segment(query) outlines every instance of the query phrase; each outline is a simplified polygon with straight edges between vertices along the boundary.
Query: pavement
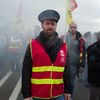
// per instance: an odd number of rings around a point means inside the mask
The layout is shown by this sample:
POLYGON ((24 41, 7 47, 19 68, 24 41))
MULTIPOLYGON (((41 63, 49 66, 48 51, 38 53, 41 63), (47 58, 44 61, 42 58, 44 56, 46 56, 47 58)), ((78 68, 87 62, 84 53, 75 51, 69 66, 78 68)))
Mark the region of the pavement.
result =
POLYGON ((75 88, 74 93, 75 100, 89 100, 89 86, 86 86, 84 82, 79 80, 77 80, 75 84, 75 88))

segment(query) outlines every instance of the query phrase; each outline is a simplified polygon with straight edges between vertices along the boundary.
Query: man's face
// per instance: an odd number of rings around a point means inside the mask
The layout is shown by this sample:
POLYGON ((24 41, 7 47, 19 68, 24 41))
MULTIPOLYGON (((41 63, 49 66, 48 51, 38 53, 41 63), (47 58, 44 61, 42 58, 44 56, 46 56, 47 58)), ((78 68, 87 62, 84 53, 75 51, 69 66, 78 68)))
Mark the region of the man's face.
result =
POLYGON ((75 24, 71 24, 73 25, 70 25, 69 29, 72 34, 76 34, 77 29, 77 25, 75 24))
POLYGON ((42 23, 42 27, 44 32, 47 33, 47 34, 49 37, 53 35, 52 34, 56 31, 57 24, 58 23, 52 20, 44 20, 42 23))

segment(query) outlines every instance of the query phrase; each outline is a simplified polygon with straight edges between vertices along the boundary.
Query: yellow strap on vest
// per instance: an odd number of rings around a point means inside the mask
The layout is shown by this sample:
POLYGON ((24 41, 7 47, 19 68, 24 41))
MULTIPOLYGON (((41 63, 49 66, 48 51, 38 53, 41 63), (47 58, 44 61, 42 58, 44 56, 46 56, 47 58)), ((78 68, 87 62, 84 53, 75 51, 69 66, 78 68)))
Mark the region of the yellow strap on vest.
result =
POLYGON ((81 52, 80 54, 80 63, 82 63, 82 58, 83 54, 81 52))
POLYGON ((64 67, 52 66, 42 66, 40 67, 34 67, 32 68, 32 72, 41 72, 50 71, 59 72, 63 72, 64 71, 64 67))
POLYGON ((20 47, 14 46, 9 46, 9 48, 18 48, 20 47))
POLYGON ((82 57, 82 53, 80 53, 80 57, 82 57))
POLYGON ((31 79, 31 83, 34 84, 59 84, 63 83, 63 79, 31 79))

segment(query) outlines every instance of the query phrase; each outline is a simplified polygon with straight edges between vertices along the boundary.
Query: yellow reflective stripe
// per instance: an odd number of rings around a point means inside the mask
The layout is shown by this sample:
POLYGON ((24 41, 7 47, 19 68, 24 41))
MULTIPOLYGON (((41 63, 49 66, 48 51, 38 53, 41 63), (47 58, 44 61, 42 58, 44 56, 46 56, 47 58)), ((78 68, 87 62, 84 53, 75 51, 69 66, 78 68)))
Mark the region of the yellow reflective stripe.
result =
POLYGON ((34 84, 59 84, 63 83, 63 79, 32 79, 31 77, 31 83, 34 84))
POLYGON ((51 66, 45 66, 41 67, 34 67, 32 68, 32 72, 41 72, 50 71, 63 72, 64 71, 64 67, 51 66))
POLYGON ((84 56, 82 55, 84 54, 80 53, 80 57, 84 56))
POLYGON ((80 59, 80 63, 82 63, 82 59, 80 59))
POLYGON ((31 47, 32 43, 31 45, 32 41, 32 40, 29 41, 30 47, 31 57, 33 60, 32 55, 32 45, 31 47))
POLYGON ((20 47, 13 46, 9 46, 9 48, 18 48, 20 47))

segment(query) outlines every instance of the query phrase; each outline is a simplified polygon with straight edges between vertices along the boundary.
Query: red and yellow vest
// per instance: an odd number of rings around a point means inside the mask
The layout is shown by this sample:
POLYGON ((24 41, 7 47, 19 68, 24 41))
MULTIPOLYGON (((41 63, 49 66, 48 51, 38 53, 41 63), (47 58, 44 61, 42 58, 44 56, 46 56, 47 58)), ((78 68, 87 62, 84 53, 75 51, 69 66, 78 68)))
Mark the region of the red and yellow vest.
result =
POLYGON ((84 51, 83 50, 84 42, 85 42, 83 38, 82 37, 79 39, 80 45, 79 44, 80 54, 80 65, 82 66, 83 53, 84 51))
POLYGON ((32 86, 31 84, 32 88, 32 97, 35 98, 42 98, 47 99, 59 96, 63 94, 64 93, 63 76, 64 68, 66 61, 67 52, 66 43, 63 43, 63 44, 60 49, 56 58, 55 62, 52 64, 51 60, 49 56, 46 52, 45 50, 37 40, 32 40, 30 43, 31 50, 31 54, 33 63, 32 70, 32 76, 31 80, 32 86))

